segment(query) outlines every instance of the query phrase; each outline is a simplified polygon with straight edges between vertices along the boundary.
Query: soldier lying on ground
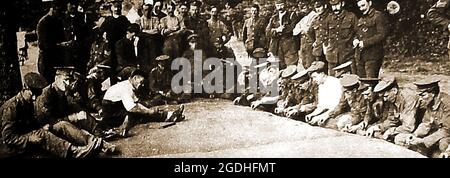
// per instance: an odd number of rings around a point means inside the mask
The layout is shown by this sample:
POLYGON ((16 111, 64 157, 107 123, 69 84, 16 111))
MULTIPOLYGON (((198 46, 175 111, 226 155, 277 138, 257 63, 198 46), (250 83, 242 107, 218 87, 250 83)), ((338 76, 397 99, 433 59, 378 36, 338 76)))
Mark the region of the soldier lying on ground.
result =
POLYGON ((317 92, 317 87, 313 83, 309 75, 307 70, 302 70, 290 78, 296 82, 294 87, 295 91, 295 105, 287 108, 283 111, 285 116, 292 119, 303 121, 305 120, 305 116, 315 110, 317 105, 317 98, 316 100, 317 92))

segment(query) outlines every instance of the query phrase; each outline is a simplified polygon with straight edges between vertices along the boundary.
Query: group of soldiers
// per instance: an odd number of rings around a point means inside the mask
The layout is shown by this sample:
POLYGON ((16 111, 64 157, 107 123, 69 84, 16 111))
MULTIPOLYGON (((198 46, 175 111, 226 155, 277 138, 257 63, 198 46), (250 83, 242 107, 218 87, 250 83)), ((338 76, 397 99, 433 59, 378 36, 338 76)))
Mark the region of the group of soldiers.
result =
MULTIPOLYGON (((1 129, 2 143, 14 154, 40 149, 60 157, 73 157, 77 158, 117 153, 116 146, 105 141, 116 137, 127 137, 132 126, 138 123, 153 121, 178 122, 185 119, 183 104, 171 111, 161 106, 186 102, 196 97, 220 97, 233 100, 235 104, 250 106, 314 125, 362 135, 384 139, 420 152, 425 155, 448 157, 450 136, 448 102, 450 98, 439 89, 439 80, 432 78, 416 81, 417 93, 414 97, 405 98, 395 78, 389 77, 380 79, 379 75, 384 56, 383 44, 388 33, 387 14, 372 8, 372 0, 355 0, 361 12, 360 17, 346 10, 344 0, 315 0, 311 7, 301 0, 297 6, 288 8, 284 0, 274 1, 275 11, 270 11, 272 5, 253 5, 248 9, 249 15, 241 25, 236 19, 230 19, 232 8, 228 5, 207 7, 199 1, 178 1, 166 4, 159 0, 143 4, 139 14, 133 5, 126 16, 122 14, 122 1, 106 2, 110 13, 100 14, 98 9, 104 6, 103 2, 53 0, 50 4, 49 12, 37 23, 37 31, 39 48, 38 73, 31 72, 25 75, 23 90, 2 105, 0 111, 2 116, 1 129), (249 58, 255 60, 244 72, 244 86, 252 79, 258 82, 256 93, 248 89, 244 93, 194 94, 190 91, 175 94, 169 84, 176 71, 170 70, 170 63, 174 58, 183 57, 194 63, 194 51, 203 51, 202 60, 211 57, 222 59, 225 67, 241 67, 228 63, 224 59, 235 58, 234 51, 224 45, 234 36, 242 38, 249 58), (258 71, 249 68, 263 68, 258 71)), ((441 25, 448 22, 434 15, 441 25)), ((443 6, 441 0, 431 9, 443 6)))
MULTIPOLYGON (((356 0, 357 5, 362 12, 361 18, 343 9, 345 2, 340 0, 331 0, 327 3, 320 0, 314 2, 315 9, 303 17, 300 21, 296 21, 294 13, 284 10, 284 1, 276 1, 277 13, 270 18, 269 25, 265 29, 270 39, 269 52, 263 48, 256 48, 251 55, 255 58, 268 58, 266 62, 253 67, 267 67, 248 77, 256 77, 260 82, 259 91, 268 91, 263 89, 278 86, 275 96, 273 91, 253 93, 248 91, 235 99, 233 103, 271 112, 277 115, 305 122, 314 126, 319 126, 381 139, 401 145, 430 157, 448 157, 450 150, 449 144, 450 138, 450 111, 447 106, 450 100, 448 95, 440 91, 439 80, 434 76, 413 82, 417 87, 416 94, 408 95, 398 86, 396 78, 390 76, 383 78, 378 78, 384 57, 383 44, 388 30, 386 17, 385 13, 373 9, 371 0, 356 0), (301 34, 300 47, 300 56, 296 58, 296 52, 294 48, 295 34, 301 34), (327 5, 331 5, 331 11, 326 10, 327 5)), ((430 19, 448 27, 448 20, 443 13, 448 6, 440 1, 429 10, 430 19)))

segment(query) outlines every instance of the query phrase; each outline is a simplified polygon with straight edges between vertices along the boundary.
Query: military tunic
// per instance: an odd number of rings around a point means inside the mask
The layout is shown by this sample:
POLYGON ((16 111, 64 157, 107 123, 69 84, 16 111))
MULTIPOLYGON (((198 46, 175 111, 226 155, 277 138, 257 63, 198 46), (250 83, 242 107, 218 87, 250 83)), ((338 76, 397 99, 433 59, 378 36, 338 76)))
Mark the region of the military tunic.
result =
POLYGON ((356 72, 359 77, 364 77, 377 78, 384 59, 384 49, 383 44, 385 40, 387 35, 388 21, 387 17, 381 12, 374 9, 370 9, 368 14, 362 16, 359 20, 357 26, 357 39, 363 42, 363 48, 359 48, 358 53, 361 53, 355 58, 356 64, 356 72))
POLYGON ((352 43, 356 33, 356 28, 358 20, 356 16, 351 12, 344 10, 340 14, 329 13, 326 19, 326 22, 328 30, 327 40, 324 44, 324 49, 326 60, 328 63, 328 74, 334 76, 334 72, 333 68, 343 63, 351 60, 353 61, 354 56, 354 51, 352 43))

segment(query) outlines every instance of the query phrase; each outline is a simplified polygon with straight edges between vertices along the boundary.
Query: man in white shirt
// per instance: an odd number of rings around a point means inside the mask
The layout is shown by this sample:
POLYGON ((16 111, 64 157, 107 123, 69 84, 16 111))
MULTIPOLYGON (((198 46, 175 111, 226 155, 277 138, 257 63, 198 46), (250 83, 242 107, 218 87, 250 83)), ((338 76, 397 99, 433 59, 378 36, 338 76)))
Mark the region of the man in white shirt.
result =
POLYGON ((333 127, 334 123, 328 123, 329 117, 330 112, 338 106, 340 99, 342 95, 343 89, 338 78, 333 77, 326 74, 324 68, 325 64, 321 61, 315 61, 307 70, 311 72, 311 76, 313 80, 318 86, 318 94, 317 98, 318 102, 317 107, 313 112, 305 116, 307 122, 312 125, 315 125, 327 127, 333 127))
POLYGON ((125 137, 128 131, 136 121, 143 119, 143 121, 156 120, 162 120, 168 122, 178 122, 184 119, 183 113, 184 109, 184 105, 181 105, 176 111, 170 112, 161 110, 157 108, 149 108, 139 103, 139 98, 135 93, 143 86, 146 79, 146 73, 141 70, 137 69, 132 72, 132 73, 129 79, 118 83, 110 87, 105 94, 102 103, 102 114, 103 118, 101 126, 105 127, 118 125, 118 121, 123 123, 118 128, 114 129, 121 136, 125 137))

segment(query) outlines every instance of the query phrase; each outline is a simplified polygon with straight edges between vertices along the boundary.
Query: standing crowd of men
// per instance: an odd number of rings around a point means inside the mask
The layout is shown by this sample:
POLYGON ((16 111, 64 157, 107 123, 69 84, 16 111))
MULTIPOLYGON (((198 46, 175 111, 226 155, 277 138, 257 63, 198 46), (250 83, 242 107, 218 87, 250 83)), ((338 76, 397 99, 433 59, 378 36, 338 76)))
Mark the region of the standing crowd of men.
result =
MULTIPOLYGON (((311 7, 301 0, 297 6, 289 8, 284 0, 275 0, 275 10, 272 14, 271 4, 262 6, 255 4, 249 8, 249 17, 241 23, 231 15, 237 13, 228 5, 207 7, 199 1, 181 1, 165 4, 161 0, 143 4, 138 14, 133 6, 127 16, 122 15, 122 1, 108 1, 109 15, 99 15, 100 2, 54 0, 50 4, 49 12, 37 23, 37 31, 39 48, 38 73, 25 74, 23 91, 3 104, 0 110, 2 116, 1 129, 2 142, 13 152, 18 153, 39 148, 60 157, 84 157, 102 154, 116 153, 116 146, 104 140, 117 136, 126 137, 131 127, 137 123, 154 121, 178 122, 185 119, 183 104, 173 111, 162 109, 161 105, 182 103, 196 97, 219 97, 233 100, 235 104, 250 106, 318 126, 384 139, 420 152, 428 156, 447 156, 450 152, 449 97, 439 89, 439 80, 429 78, 415 82, 418 88, 417 96, 405 98, 395 78, 389 77, 380 79, 379 75, 384 56, 384 43, 388 33, 387 14, 372 8, 372 0, 355 0, 361 12, 358 16, 346 9, 344 0, 315 0, 311 7), (194 51, 203 51, 202 60, 211 57, 222 59, 225 67, 236 67, 225 60, 235 57, 233 50, 225 46, 233 35, 243 40, 249 58, 257 61, 251 68, 263 68, 263 70, 244 70, 246 83, 250 80, 258 81, 258 92, 253 93, 247 88, 243 94, 229 93, 200 94, 189 91, 174 93, 169 85, 176 71, 170 70, 171 60, 182 56, 194 64, 194 51), (274 86, 278 87, 276 91, 269 89, 274 86)), ((429 15, 443 24, 448 22, 437 15, 429 15)), ((444 7, 440 1, 429 11, 436 14, 433 9, 444 7)))

